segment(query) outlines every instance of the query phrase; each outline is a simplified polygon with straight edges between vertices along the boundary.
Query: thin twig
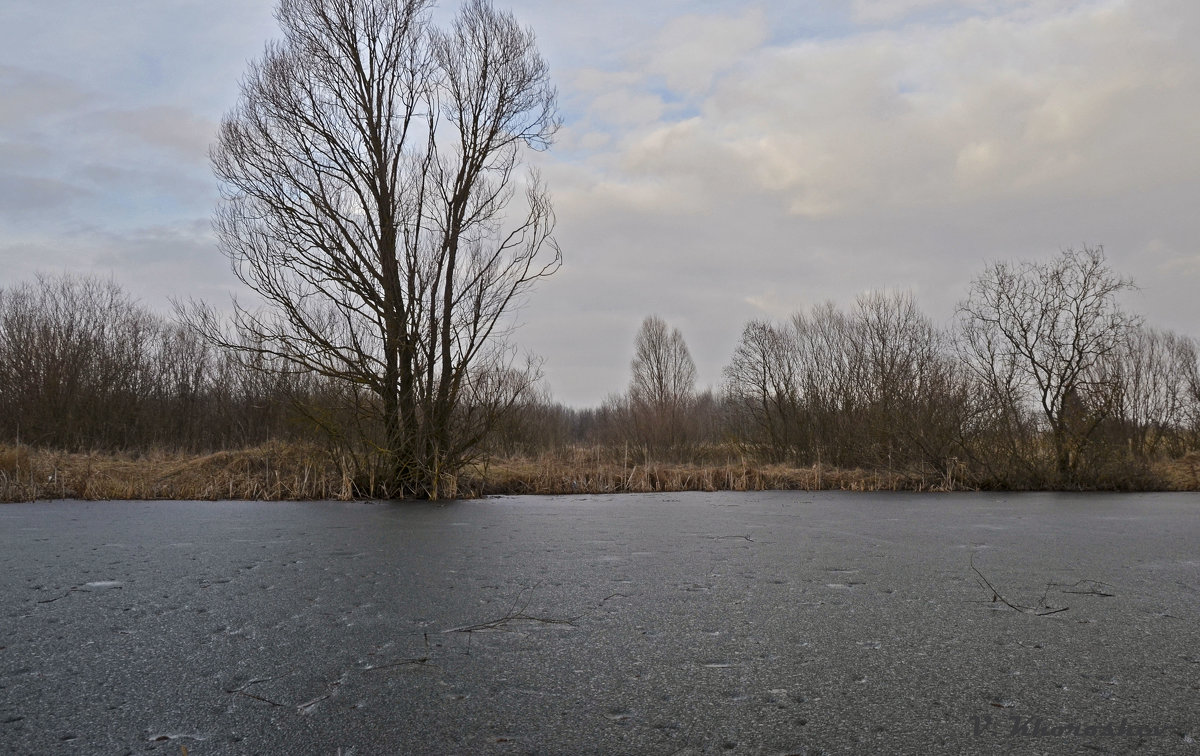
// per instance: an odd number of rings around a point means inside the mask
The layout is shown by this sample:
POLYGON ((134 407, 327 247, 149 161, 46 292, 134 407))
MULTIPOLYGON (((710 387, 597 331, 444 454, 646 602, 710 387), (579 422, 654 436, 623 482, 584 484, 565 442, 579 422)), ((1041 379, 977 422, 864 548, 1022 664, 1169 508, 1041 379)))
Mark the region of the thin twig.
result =
POLYGON ((323 695, 315 698, 305 703, 297 705, 296 709, 299 713, 306 714, 318 703, 333 696, 335 689, 340 686, 345 679, 345 673, 343 676, 327 685, 327 692, 323 695))
POLYGON ((248 688, 254 685, 279 679, 289 676, 293 672, 287 672, 282 674, 266 678, 259 678, 251 680, 239 688, 225 691, 228 693, 241 695, 270 704, 277 707, 282 707, 284 705, 270 699, 248 692, 248 688))
POLYGON ((559 624, 575 626, 575 621, 578 617, 566 619, 533 616, 526 613, 532 593, 541 583, 541 580, 533 586, 521 589, 505 614, 497 619, 473 625, 460 626, 447 629, 442 633, 461 632, 472 633, 478 631, 500 629, 512 622, 523 621, 547 624, 559 624), (531 595, 517 609, 522 599, 527 593, 531 595))
POLYGON ((1067 611, 1070 607, 1053 608, 1044 603, 1050 584, 1048 584, 1042 599, 1043 608, 1050 611, 1040 611, 1036 608, 1014 604, 1006 599, 978 568, 973 564, 974 553, 972 552, 969 559, 970 566, 984 586, 993 593, 992 602, 1000 602, 1020 613, 1033 614, 1037 616, 1047 616, 1067 611))
POLYGON ((226 691, 230 693, 242 695, 256 700, 264 702, 276 707, 283 707, 283 705, 270 699, 256 695, 244 690, 237 690, 233 691, 226 691))
POLYGON ((465 632, 470 633, 487 630, 500 629, 512 622, 523 621, 547 624, 558 624, 575 626, 575 622, 571 619, 564 619, 533 616, 523 613, 508 614, 492 621, 471 625, 451 628, 441 631, 445 633, 458 632, 465 632))
POLYGON ((1070 585, 1060 584, 1053 584, 1061 587, 1074 588, 1084 584, 1089 584, 1093 586, 1085 590, 1060 590, 1061 593, 1081 595, 1094 595, 1104 597, 1114 597, 1115 593, 1110 593, 1100 590, 1097 586, 1104 586, 1112 589, 1111 585, 1100 581, 1085 579, 1070 585))
POLYGON ((437 665, 430 662, 429 657, 422 657, 420 658, 406 659, 387 664, 369 666, 362 668, 365 672, 381 670, 410 665, 436 667, 437 665))

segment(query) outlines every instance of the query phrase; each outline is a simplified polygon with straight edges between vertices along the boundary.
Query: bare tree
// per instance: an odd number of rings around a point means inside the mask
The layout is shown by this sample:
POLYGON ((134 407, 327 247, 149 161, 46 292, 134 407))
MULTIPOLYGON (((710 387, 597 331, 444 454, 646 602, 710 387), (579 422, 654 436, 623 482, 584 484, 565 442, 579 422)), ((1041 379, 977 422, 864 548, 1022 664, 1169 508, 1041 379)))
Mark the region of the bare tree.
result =
POLYGON ((795 314, 787 324, 778 325, 757 321, 748 324, 726 372, 726 392, 757 444, 769 448, 773 457, 846 465, 923 467, 944 470, 948 459, 956 454, 963 400, 961 383, 947 349, 947 340, 920 311, 910 293, 873 292, 859 297, 853 310, 845 314, 829 302, 795 314))
POLYGON ((859 388, 856 384, 856 376, 860 374, 863 355, 852 347, 855 326, 853 320, 837 308, 832 301, 813 306, 808 312, 797 312, 792 316, 790 325, 794 332, 798 350, 798 370, 805 411, 805 424, 807 431, 806 451, 813 462, 852 465, 856 463, 852 440, 858 429, 853 418, 859 388))
POLYGON ((476 453, 496 414, 512 404, 512 389, 533 384, 531 374, 513 384, 511 351, 498 344, 511 310, 533 281, 554 271, 560 263, 550 198, 535 172, 521 173, 522 150, 547 148, 557 128, 556 95, 532 33, 485 0, 466 0, 449 30, 432 29, 426 16, 432 0, 281 0, 275 15, 284 34, 247 71, 238 105, 224 118, 211 160, 224 194, 214 225, 237 276, 262 300, 263 309, 236 305, 233 336, 224 330, 214 309, 192 305, 187 319, 212 340, 235 350, 256 351, 346 385, 381 430, 372 442, 385 470, 378 494, 437 498, 454 494, 454 473, 476 453), (505 391, 496 391, 498 375, 505 375, 505 391))
POLYGON ((629 403, 637 439, 642 444, 660 450, 679 446, 688 440, 688 413, 695 395, 695 365, 679 329, 669 329, 664 320, 657 316, 649 316, 644 320, 636 338, 635 355, 631 363, 632 376, 629 388, 629 403))
POLYGON ((1200 346, 1195 339, 1191 339, 1192 350, 1196 355, 1196 359, 1188 373, 1188 385, 1186 397, 1186 407, 1184 413, 1187 443, 1188 448, 1195 449, 1200 448, 1200 346))
POLYGON ((852 366, 853 409, 858 440, 856 456, 868 464, 883 466, 922 464, 942 471, 956 450, 964 400, 961 381, 948 349, 948 340, 920 310, 910 292, 872 292, 859 297, 850 319, 849 346, 854 356, 846 361, 852 366))
POLYGON ((1152 458, 1161 450, 1177 455, 1184 453, 1188 447, 1187 431, 1191 424, 1192 404, 1190 392, 1197 379, 1197 349, 1194 341, 1171 332, 1143 327, 1135 330, 1117 352, 1101 366, 1099 380, 1110 382, 1118 388, 1113 417, 1120 425, 1130 452, 1144 461, 1152 458))
POLYGON ((151 389, 149 355, 162 324, 111 280, 66 275, 39 276, 32 282, 0 291, 0 433, 27 443, 76 450, 104 448, 127 448, 138 441, 138 411, 151 389))
POLYGON ((798 364, 800 356, 794 330, 786 326, 780 327, 765 321, 755 320, 746 325, 729 365, 725 369, 725 393, 735 412, 745 426, 740 434, 755 446, 764 447, 773 459, 781 461, 797 455, 801 431, 801 402, 798 364))
POLYGON ((1060 480, 1069 480, 1077 470, 1089 439, 1104 418, 1112 413, 1115 395, 1113 383, 1098 379, 1100 366, 1121 348, 1139 321, 1120 308, 1116 295, 1133 287, 1132 280, 1114 274, 1107 265, 1101 247, 1065 251, 1047 263, 992 263, 971 285, 968 298, 960 305, 962 359, 987 393, 999 417, 1004 417, 1011 450, 1028 458, 1037 456, 1037 438, 1020 439, 1017 434, 1031 427, 1030 419, 1038 420, 1032 427, 1048 433, 1053 459, 1053 470, 1060 480))

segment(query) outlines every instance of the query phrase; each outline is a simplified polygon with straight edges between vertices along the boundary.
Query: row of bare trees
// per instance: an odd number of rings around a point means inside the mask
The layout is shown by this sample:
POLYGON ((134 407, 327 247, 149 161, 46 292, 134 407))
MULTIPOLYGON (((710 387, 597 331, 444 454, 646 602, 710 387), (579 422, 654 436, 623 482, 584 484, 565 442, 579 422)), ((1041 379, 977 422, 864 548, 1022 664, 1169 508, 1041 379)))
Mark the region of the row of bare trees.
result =
MULTIPOLYGON (((370 389, 304 369, 253 342, 217 343, 204 332, 205 325, 155 314, 137 302, 112 280, 68 275, 44 276, 0 290, 0 442, 77 452, 207 452, 245 448, 271 441, 301 441, 322 446, 363 495, 395 495, 389 476, 394 472, 387 450, 388 429, 381 418, 381 399, 370 389)), ((474 434, 477 455, 485 450, 483 440, 518 426, 528 434, 531 416, 511 410, 531 405, 538 379, 537 362, 506 359, 501 370, 494 364, 473 370, 448 421, 459 435, 474 434)))
POLYGON ((961 324, 958 353, 967 373, 974 400, 975 433, 974 460, 994 478, 1028 480, 1037 485, 1085 485, 1132 480, 1146 472, 1147 465, 1161 453, 1176 455, 1196 446, 1200 429, 1200 379, 1197 372, 1197 350, 1194 340, 1145 327, 1141 318, 1122 309, 1118 295, 1134 287, 1131 279, 1113 273, 1099 247, 1065 251, 1049 262, 995 263, 973 282, 967 300, 960 306, 961 324))
POLYGON ((313 393, 315 387, 304 375, 277 370, 278 365, 241 359, 236 353, 212 346, 187 327, 154 314, 138 304, 113 281, 69 276, 46 277, 0 290, 0 440, 75 451, 173 449, 200 451, 247 446, 275 438, 293 438, 309 434, 289 408, 291 397, 313 393))
POLYGON ((655 315, 646 319, 636 338, 629 389, 591 410, 568 410, 543 401, 527 409, 524 434, 507 435, 509 451, 577 442, 630 449, 645 459, 702 461, 736 451, 767 462, 915 472, 972 479, 977 485, 1026 487, 1135 486, 1144 484, 1152 461, 1200 449, 1200 381, 1195 340, 1148 327, 1120 306, 1119 295, 1134 285, 1108 267, 1102 248, 1082 248, 1042 262, 994 263, 974 280, 951 328, 938 328, 908 293, 878 292, 862 295, 847 311, 827 302, 798 312, 784 322, 750 321, 736 344, 718 394, 695 391, 695 369, 682 335, 655 315))
POLYGON ((909 294, 873 294, 861 297, 849 313, 827 303, 799 313, 782 325, 758 320, 748 324, 726 370, 726 390, 736 435, 773 460, 865 467, 941 466, 951 457, 960 431, 964 386, 947 351, 947 340, 919 310, 909 294))
MULTIPOLYGON (((979 485, 1022 487, 1136 486, 1145 482, 1150 463, 1200 449, 1200 376, 1196 341, 1149 327, 1120 308, 1117 295, 1132 283, 1109 270, 1100 249, 1083 249, 1040 263, 993 263, 974 281, 952 328, 939 329, 906 292, 861 295, 847 310, 824 302, 780 322, 753 320, 744 327, 717 392, 696 390, 696 368, 682 334, 657 316, 647 318, 636 336, 628 389, 592 409, 561 407, 537 381, 536 363, 478 373, 470 378, 475 400, 459 404, 450 420, 463 432, 477 433, 479 454, 527 457, 584 443, 636 461, 714 462, 735 455, 770 462, 965 476, 979 485)), ((0 290, 0 440, 73 450, 211 450, 242 447, 274 439, 323 441, 361 479, 387 479, 386 459, 375 452, 389 439, 375 392, 300 369, 257 348, 227 349, 204 338, 193 326, 152 314, 108 280, 50 276, 0 290)))

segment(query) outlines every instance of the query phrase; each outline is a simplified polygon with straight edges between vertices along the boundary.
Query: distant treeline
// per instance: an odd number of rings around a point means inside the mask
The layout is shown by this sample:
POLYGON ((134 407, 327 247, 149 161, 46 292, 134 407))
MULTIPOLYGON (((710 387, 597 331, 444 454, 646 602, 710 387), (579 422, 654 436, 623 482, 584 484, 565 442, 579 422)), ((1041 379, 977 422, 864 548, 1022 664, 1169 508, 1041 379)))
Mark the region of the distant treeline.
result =
POLYGON ((525 410, 524 424, 494 440, 505 455, 535 454, 551 445, 594 444, 634 459, 726 464, 735 453, 763 463, 870 470, 943 479, 947 485, 998 488, 1151 488, 1165 484, 1155 476, 1155 465, 1200 449, 1200 376, 1194 339, 1146 326, 1140 317, 1121 310, 1117 296, 1134 285, 1108 269, 1101 249, 1068 250, 1045 263, 996 263, 973 281, 954 328, 938 329, 908 293, 869 293, 845 310, 827 302, 796 313, 784 322, 757 320, 746 324, 716 392, 695 392, 693 364, 682 336, 656 317, 647 318, 638 335, 629 388, 595 409, 573 410, 550 404, 525 410))
POLYGON ((66 275, 40 276, 33 281, 0 290, 0 440, 67 451, 125 451, 171 449, 199 452, 256 445, 271 439, 291 439, 311 432, 295 421, 289 399, 312 391, 314 382, 303 377, 249 364, 235 353, 213 347, 183 325, 145 309, 111 280, 66 275))
MULTIPOLYGON (((972 283, 952 329, 938 329, 908 293, 877 292, 862 296, 847 309, 826 302, 800 311, 784 322, 747 322, 716 390, 697 391, 694 364, 682 335, 656 316, 648 317, 637 335, 629 385, 594 408, 569 408, 534 390, 513 391, 505 413, 481 444, 483 458, 589 464, 619 471, 655 463, 720 468, 749 464, 870 471, 941 483, 943 487, 1136 489, 1157 487, 1155 465, 1200 450, 1200 378, 1197 343, 1188 337, 1152 328, 1119 307, 1118 295, 1133 284, 1109 270, 1100 249, 1082 249, 1043 263, 994 263, 972 283)), ((373 493, 372 445, 382 438, 362 404, 371 400, 313 373, 301 373, 213 346, 183 324, 146 311, 112 282, 60 275, 0 290, 0 441, 69 451, 210 452, 282 440, 322 444, 362 495, 373 493)), ((526 386, 529 372, 512 380, 526 386)))

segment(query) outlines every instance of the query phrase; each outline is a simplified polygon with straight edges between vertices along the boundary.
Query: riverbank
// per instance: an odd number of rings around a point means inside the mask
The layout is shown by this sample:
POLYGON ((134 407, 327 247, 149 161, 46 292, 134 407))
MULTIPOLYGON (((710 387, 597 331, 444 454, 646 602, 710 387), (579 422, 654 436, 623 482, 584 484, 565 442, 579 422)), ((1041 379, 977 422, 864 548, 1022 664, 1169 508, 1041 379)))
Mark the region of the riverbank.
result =
MULTIPOLYGON (((71 453, 21 446, 0 446, 0 501, 28 501, 41 499, 306 500, 350 500, 361 497, 351 478, 323 448, 308 445, 273 443, 248 449, 200 455, 158 451, 142 454, 71 453)), ((688 491, 836 490, 857 491, 950 491, 977 489, 965 469, 939 474, 918 471, 839 469, 826 466, 796 467, 739 459, 720 464, 638 463, 608 460, 600 450, 582 448, 538 458, 491 459, 467 469, 458 479, 458 495, 466 497, 513 494, 644 493, 688 491)), ((1123 490, 1200 491, 1200 452, 1154 464, 1143 480, 1132 481, 1123 490)))

